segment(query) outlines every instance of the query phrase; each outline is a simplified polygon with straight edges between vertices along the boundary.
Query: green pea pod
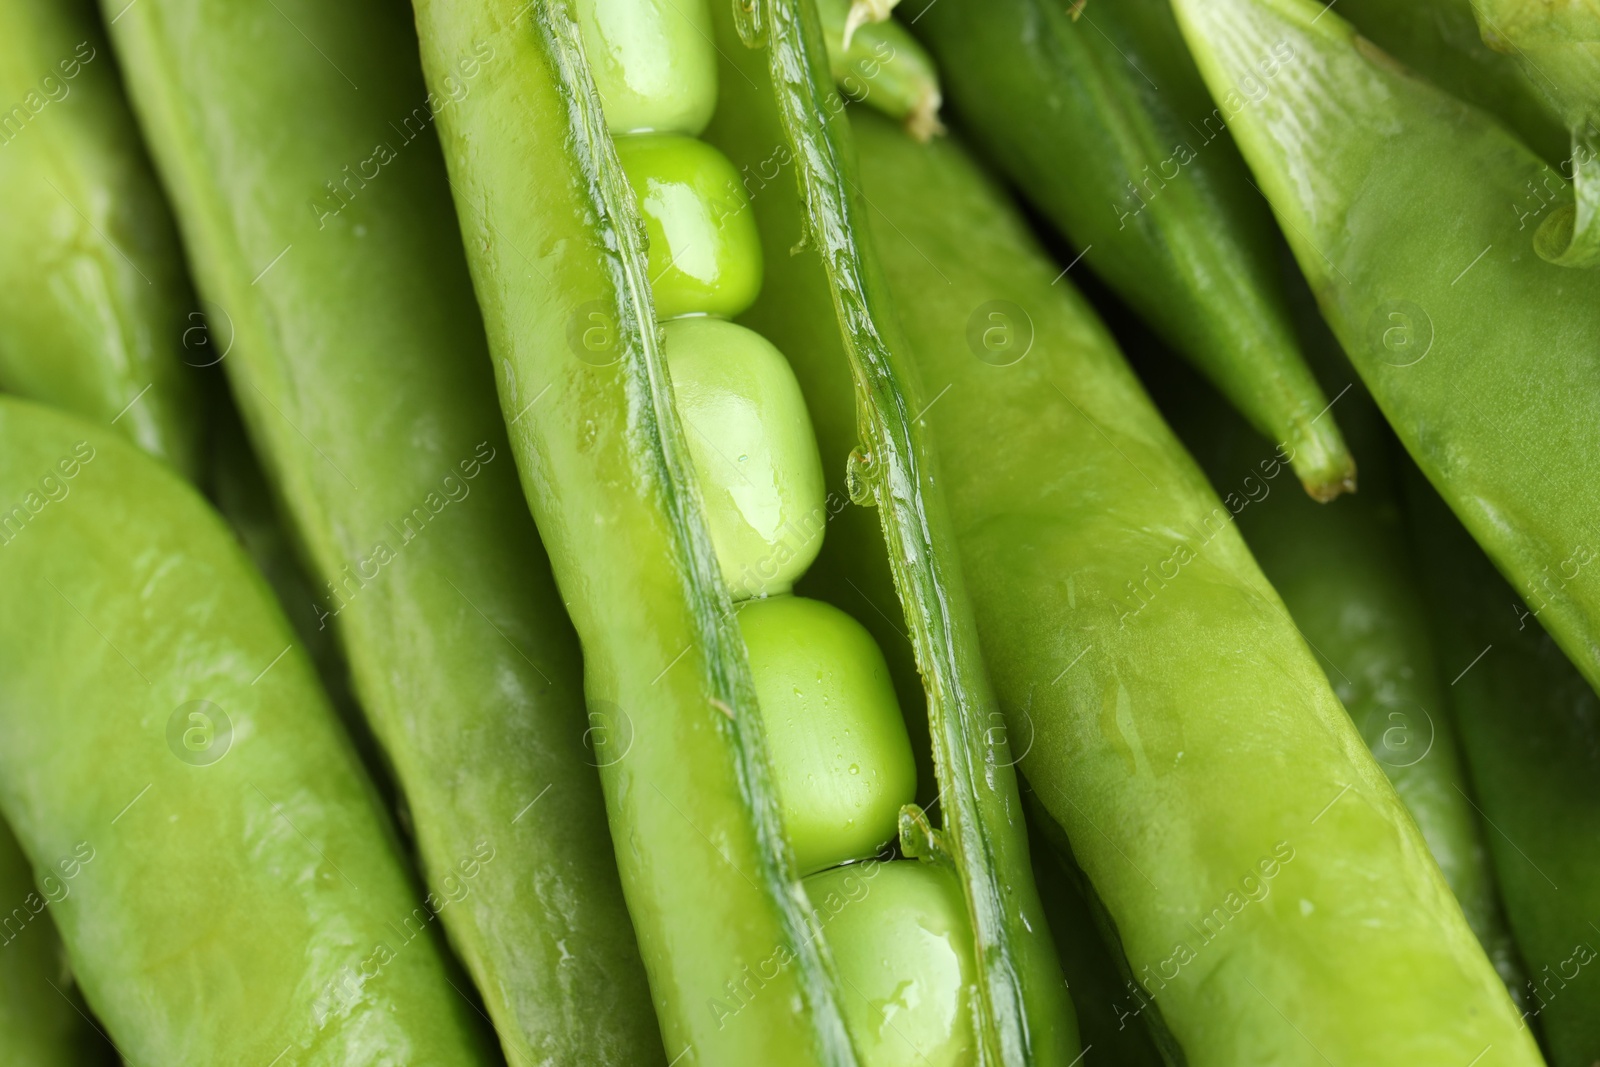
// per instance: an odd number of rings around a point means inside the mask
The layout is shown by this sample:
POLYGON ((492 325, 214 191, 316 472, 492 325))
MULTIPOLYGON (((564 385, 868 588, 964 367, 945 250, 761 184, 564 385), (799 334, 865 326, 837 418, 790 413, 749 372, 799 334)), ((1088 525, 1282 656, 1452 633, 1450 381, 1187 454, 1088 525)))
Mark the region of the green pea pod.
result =
POLYGON ((1307 0, 1226 0, 1201 6, 1181 0, 1177 8, 1214 95, 1229 96, 1240 79, 1266 80, 1269 91, 1235 118, 1232 128, 1280 220, 1325 317, 1409 452, 1513 584, 1544 606, 1543 622, 1593 684, 1600 681, 1600 570, 1594 567, 1600 497, 1600 402, 1592 385, 1600 368, 1600 278, 1551 266, 1533 253, 1527 183, 1555 175, 1499 124, 1401 69, 1331 12, 1307 0))
POLYGON ((1502 913, 1477 815, 1466 793, 1463 768, 1428 627, 1426 601, 1412 566, 1395 480, 1385 459, 1392 447, 1377 409, 1344 369, 1339 405, 1347 437, 1364 455, 1362 493, 1321 506, 1296 493, 1275 492, 1272 476, 1282 465, 1198 383, 1173 381, 1167 411, 1178 410, 1174 423, 1235 515, 1252 552, 1319 660, 1335 692, 1416 822, 1476 935, 1514 997, 1520 995, 1524 977, 1502 913))
POLYGON ((1414 824, 1247 551, 1225 508, 1160 419, 1085 302, 1064 284, 1017 214, 953 143, 918 146, 868 113, 856 122, 866 195, 883 210, 872 216, 875 237, 928 387, 951 394, 925 414, 940 451, 964 569, 969 574, 986 657, 1013 737, 1032 737, 1021 765, 1035 796, 1062 827, 1114 926, 1133 972, 1192 1067, 1338 1063, 1403 1066, 1538 1065, 1538 1054, 1414 824), (969 335, 972 319, 1004 312, 1018 340, 1003 359, 969 335))
POLYGON ((83 1012, 49 909, 63 884, 57 871, 48 868, 44 886, 36 885, 32 869, 7 825, 0 821, 0 1059, 7 1063, 37 1067, 74 1067, 111 1062, 110 1050, 83 1012))
POLYGON ((0 201, 6 205, 6 223, 0 230, 0 388, 74 411, 96 422, 113 424, 141 447, 193 479, 199 475, 199 421, 195 388, 183 358, 197 365, 207 358, 199 351, 180 359, 194 308, 168 209, 152 174, 90 0, 3 0, 0 4, 0 103, 0 180, 0 201))
POLYGON ((1488 841, 1513 931, 1528 965, 1524 1016, 1542 1029, 1555 1067, 1589 1067, 1600 1055, 1600 933, 1594 928, 1600 913, 1600 860, 1592 845, 1600 834, 1600 699, 1542 628, 1535 613, 1509 588, 1413 467, 1406 485, 1406 505, 1419 563, 1432 595, 1433 619, 1446 672, 1456 676, 1448 691, 1479 809, 1492 829, 1488 841))
MULTIPOLYGON (((327 5, 313 0, 163 0, 127 6, 108 0, 115 42, 162 175, 171 193, 202 294, 232 322, 233 349, 222 364, 322 595, 319 623, 337 631, 361 702, 395 773, 431 896, 422 922, 440 921, 477 984, 511 1062, 654 1063, 662 1056, 636 948, 618 887, 578 689, 578 654, 513 474, 431 119, 445 99, 426 94, 405 12, 382 0, 327 5)), ((477 93, 511 56, 484 46, 473 58, 477 93)))
POLYGON ((1489 48, 1480 34, 1475 14, 1476 0, 1411 0, 1405 4, 1386 0, 1338 0, 1337 13, 1351 23, 1362 35, 1448 92, 1499 117, 1549 163, 1556 166, 1569 157, 1571 146, 1566 124, 1546 93, 1528 78, 1514 56, 1489 48))
MULTIPOLYGON (((636 209, 597 102, 571 6, 503 0, 473 7, 423 0, 417 4, 426 68, 436 93, 460 78, 458 63, 480 41, 507 57, 439 120, 523 484, 584 647, 590 706, 619 708, 632 722, 633 748, 601 769, 625 891, 651 980, 668 1054, 686 1064, 853 1064, 833 979, 781 828, 744 651, 717 566, 660 353, 636 209)), ((863 440, 852 475, 855 497, 879 503, 894 573, 931 697, 932 741, 942 789, 940 829, 915 808, 902 819, 907 850, 957 871, 975 931, 979 976, 973 1002, 985 1063, 1068 1065, 1077 1054, 1076 1033, 1042 925, 1011 762, 987 735, 993 709, 949 541, 904 354, 861 237, 850 177, 848 133, 812 7, 796 0, 714 5, 721 97, 707 138, 750 176, 759 162, 793 174, 750 193, 766 252, 764 294, 750 320, 791 316, 798 329, 764 332, 797 362, 809 339, 822 337, 863 426, 848 426, 851 445, 863 440)))
POLYGON ((491 1062, 476 1011, 461 993, 401 860, 393 832, 271 594, 222 522, 186 484, 108 431, 28 402, 0 398, 0 500, 27 502, 32 517, 0 549, 0 589, 8 606, 0 621, 0 805, 38 873, 54 873, 57 899, 50 905, 81 987, 126 1061, 135 1064, 398 1062, 465 1065, 491 1062))
POLYGON ((1275 236, 1225 128, 1233 117, 1227 108, 1212 110, 1163 0, 1130 0, 1068 5, 1058 0, 940 0, 919 17, 915 28, 932 47, 965 128, 1081 251, 1081 258, 1209 377, 1262 434, 1284 445, 1308 493, 1323 501, 1355 488, 1355 467, 1324 396, 1299 352, 1277 270, 1275 236))

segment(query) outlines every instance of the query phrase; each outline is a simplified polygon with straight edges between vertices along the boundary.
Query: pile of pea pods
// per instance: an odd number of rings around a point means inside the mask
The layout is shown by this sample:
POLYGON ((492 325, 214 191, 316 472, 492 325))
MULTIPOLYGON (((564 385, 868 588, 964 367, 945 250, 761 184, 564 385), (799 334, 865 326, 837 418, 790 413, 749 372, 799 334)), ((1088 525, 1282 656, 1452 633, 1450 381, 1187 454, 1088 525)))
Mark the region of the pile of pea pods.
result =
POLYGON ((0 0, 0 1067, 490 1067, 1598 1067, 1600 1052, 1600 12, 1595 0, 59 0, 0 0))

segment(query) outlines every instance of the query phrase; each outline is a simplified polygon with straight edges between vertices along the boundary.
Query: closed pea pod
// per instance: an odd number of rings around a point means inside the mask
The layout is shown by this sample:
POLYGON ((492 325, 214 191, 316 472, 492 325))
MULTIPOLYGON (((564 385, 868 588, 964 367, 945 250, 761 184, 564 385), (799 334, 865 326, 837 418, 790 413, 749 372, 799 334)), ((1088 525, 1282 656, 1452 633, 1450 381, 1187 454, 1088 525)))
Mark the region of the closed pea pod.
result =
POLYGON ((1176 8, 1212 92, 1224 95, 1266 52, 1290 53, 1270 95, 1236 119, 1233 132, 1277 216, 1326 320, 1409 453, 1516 588, 1542 609, 1541 621, 1592 684, 1600 681, 1600 575, 1592 565, 1600 473, 1600 440, 1593 432, 1600 407, 1593 385, 1600 361, 1600 279, 1591 271, 1560 269, 1540 258, 1532 247, 1537 223, 1553 204, 1529 191, 1560 178, 1497 122, 1400 68, 1334 13, 1294 0, 1237 0, 1193 6, 1182 0, 1176 8))
POLYGON ((25 402, 0 398, 0 491, 10 500, 31 492, 42 472, 67 462, 74 491, 43 510, 0 554, 0 586, 10 607, 0 622, 0 805, 38 871, 54 870, 71 890, 50 906, 84 993, 126 1062, 167 1064, 402 1062, 459 1065, 490 1063, 488 1043, 432 928, 396 934, 423 904, 399 855, 398 842, 272 596, 216 514, 172 473, 105 430, 25 402))
POLYGON ((1225 508, 1162 422, 1083 300, 1053 280, 1058 273, 996 188, 951 143, 922 148, 866 114, 856 123, 866 192, 885 212, 873 229, 925 379, 966 401, 930 409, 990 670, 1013 734, 1032 733, 1020 766, 1041 806, 1061 825, 1112 922, 1147 1005, 1140 1018, 1158 1021, 1192 1067, 1345 1062, 1410 1067, 1471 1062, 1535 1067, 1539 1055, 1409 816, 1245 548, 1225 508), (1023 357, 1001 367, 981 359, 965 338, 971 310, 1002 299, 1027 313, 1032 341, 1023 357))
POLYGON ((405 12, 377 0, 341 4, 167 0, 108 11, 137 109, 172 197, 202 292, 234 322, 234 349, 222 365, 317 586, 318 623, 336 633, 350 665, 354 690, 395 777, 431 900, 412 923, 448 934, 479 990, 511 1063, 651 1064, 663 1060, 636 946, 605 842, 604 805, 594 773, 606 717, 585 717, 578 688, 579 655, 515 481, 432 125, 433 113, 483 91, 504 55, 488 40, 467 43, 450 89, 430 97, 422 83, 405 12))
MULTIPOLYGON (((451 57, 474 36, 502 42, 516 57, 489 91, 440 118, 453 180, 526 491, 584 643, 590 699, 626 710, 637 732, 628 757, 603 768, 619 862, 671 1055, 702 1063, 855 1063, 866 1042, 839 991, 783 827, 782 766, 796 754, 771 743, 755 717, 758 691, 728 601, 751 590, 716 580, 727 568, 716 496, 728 488, 696 453, 694 417, 674 407, 681 365, 672 348, 684 314, 733 314, 755 299, 743 320, 790 357, 813 336, 842 358, 839 318, 827 288, 837 283, 865 318, 845 319, 878 368, 889 354, 863 304, 862 248, 848 241, 826 262, 793 231, 779 244, 766 232, 768 204, 794 219, 794 193, 762 182, 813 152, 801 175, 816 226, 850 233, 840 192, 838 124, 819 129, 802 99, 831 100, 819 31, 805 10, 786 3, 712 12, 721 70, 718 108, 705 138, 733 162, 735 214, 763 229, 760 290, 722 304, 670 300, 679 250, 664 251, 673 227, 649 200, 653 176, 640 166, 631 131, 593 103, 587 27, 601 21, 556 3, 535 5, 528 34, 509 3, 468 17, 445 4, 418 4, 426 66, 436 86, 449 74, 451 57), (594 309, 614 329, 615 347, 600 352, 566 343, 594 309), (767 328, 758 309, 777 304, 815 321, 814 334, 767 328), (810 276, 803 294, 775 282, 772 270, 794 250, 810 276), (684 868, 714 879, 721 914, 703 913, 704 884, 686 885, 684 868), (537 259, 546 287, 526 284, 527 263, 510 245, 537 259), (763 979, 747 996, 738 989, 744 963, 763 979), (636 239, 640 189, 649 251, 636 239), (665 318, 666 353, 659 351, 655 317, 665 318), (516 416, 539 395, 539 418, 516 416)), ((1069 1063, 1076 1052, 1048 946, 1026 936, 1026 921, 1037 916, 1015 804, 1014 782, 1006 765, 979 782, 982 686, 970 640, 929 630, 962 624, 933 616, 930 588, 962 603, 944 563, 915 572, 906 539, 895 543, 928 669, 939 676, 939 766, 950 778, 941 832, 915 814, 900 824, 913 848, 955 869, 974 933, 976 1040, 1000 1063, 1069 1063)), ((921 536, 908 516, 929 490, 905 428, 901 381, 878 379, 868 432, 903 492, 891 501, 899 537, 921 536)), ((770 556, 812 554, 817 519, 809 515, 767 541, 770 556)), ((714 230, 732 220, 696 207, 714 230)), ((777 607, 778 601, 742 608, 739 618, 777 607)), ((831 502, 813 497, 806 512, 831 511, 831 502)), ((742 557, 759 575, 764 558, 742 557)), ((685 376, 686 396, 702 385, 685 376)))

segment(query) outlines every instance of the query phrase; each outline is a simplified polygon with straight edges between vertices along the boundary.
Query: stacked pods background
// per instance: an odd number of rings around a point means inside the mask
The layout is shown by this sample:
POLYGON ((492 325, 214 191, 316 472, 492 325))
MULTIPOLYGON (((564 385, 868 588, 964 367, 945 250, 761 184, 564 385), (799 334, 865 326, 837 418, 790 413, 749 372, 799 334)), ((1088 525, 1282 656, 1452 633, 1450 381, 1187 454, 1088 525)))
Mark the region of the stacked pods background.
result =
POLYGON ((26 1064, 1206 1065, 1589 1066, 1600 1059, 1600 762, 1594 549, 1598 15, 1583 2, 1296 0, 936 0, 378 0, 0 0, 0 720, 0 1062, 26 1064))

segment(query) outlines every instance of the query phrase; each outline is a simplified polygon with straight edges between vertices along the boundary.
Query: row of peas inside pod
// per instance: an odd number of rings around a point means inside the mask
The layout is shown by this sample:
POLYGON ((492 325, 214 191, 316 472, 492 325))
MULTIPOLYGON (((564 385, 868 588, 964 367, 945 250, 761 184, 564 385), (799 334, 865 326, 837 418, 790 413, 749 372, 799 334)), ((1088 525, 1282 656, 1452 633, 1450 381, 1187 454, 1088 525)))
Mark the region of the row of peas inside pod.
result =
MULTIPOLYGON (((914 860, 880 861, 895 836, 900 808, 916 797, 916 763, 883 655, 866 629, 839 608, 790 592, 820 551, 827 511, 820 457, 799 385, 784 355, 767 338, 731 320, 753 304, 763 284, 760 239, 739 174, 720 150, 698 139, 717 107, 717 58, 706 0, 582 0, 577 7, 588 63, 617 152, 645 222, 653 301, 679 418, 684 428, 722 577, 734 600, 754 682, 785 831, 841 980, 846 1024, 863 1065, 946 1065, 972 1062, 976 1045, 965 993, 974 980, 972 937, 961 893, 950 871, 914 860)), ((734 980, 722 1010, 736 1011, 742 993, 734 980)))

